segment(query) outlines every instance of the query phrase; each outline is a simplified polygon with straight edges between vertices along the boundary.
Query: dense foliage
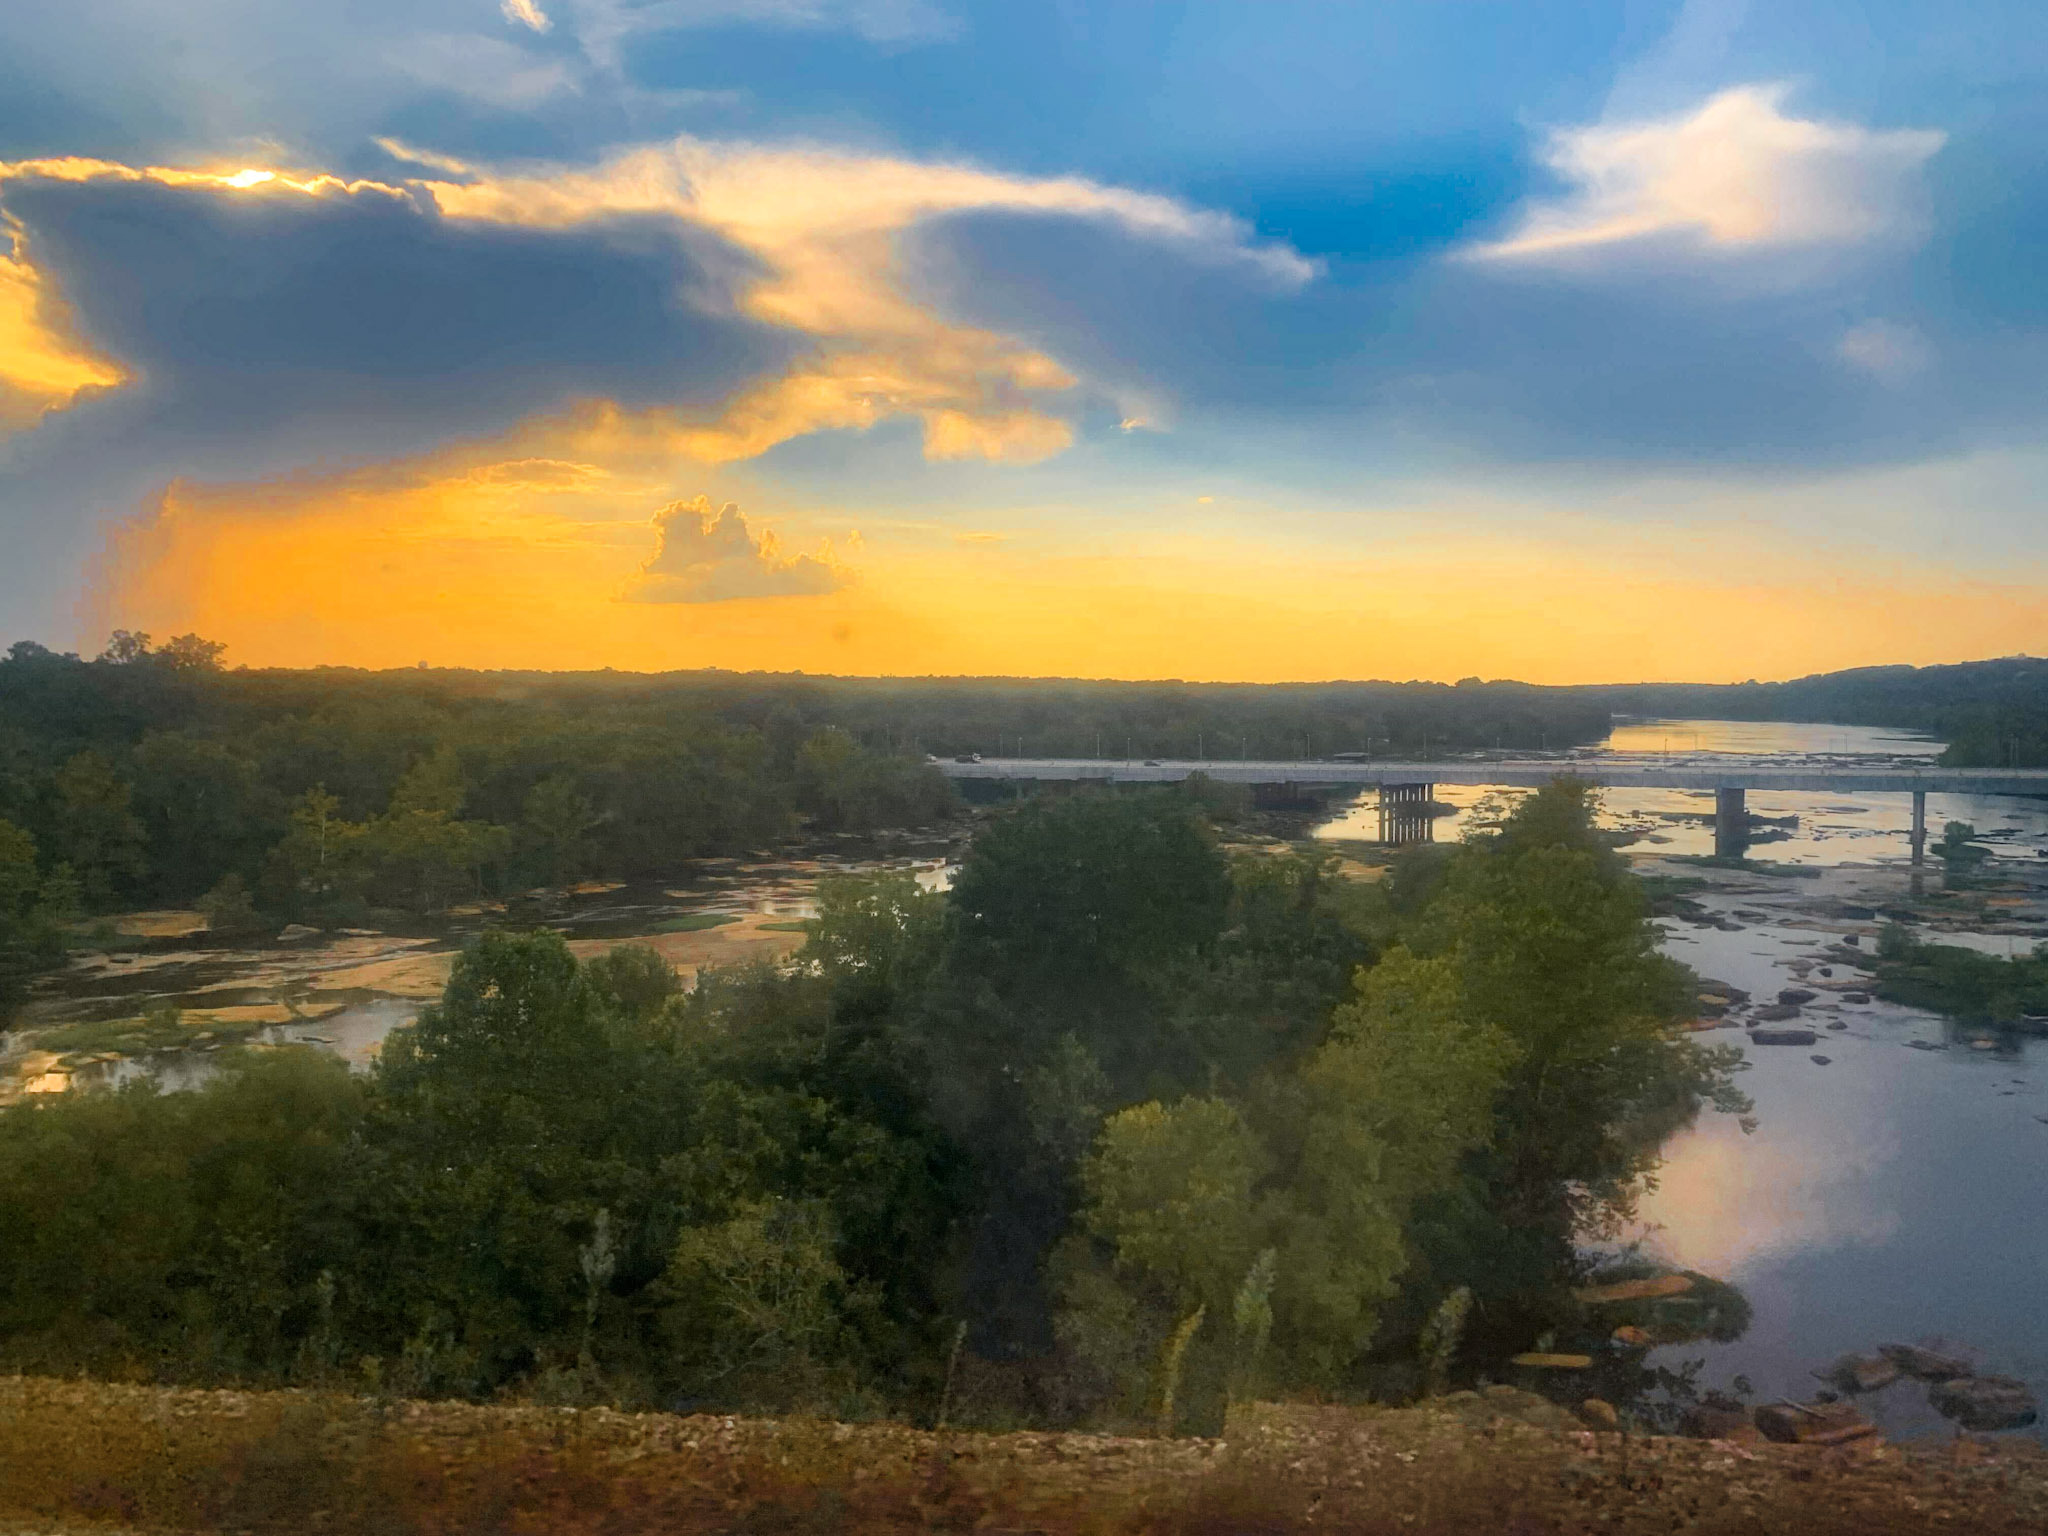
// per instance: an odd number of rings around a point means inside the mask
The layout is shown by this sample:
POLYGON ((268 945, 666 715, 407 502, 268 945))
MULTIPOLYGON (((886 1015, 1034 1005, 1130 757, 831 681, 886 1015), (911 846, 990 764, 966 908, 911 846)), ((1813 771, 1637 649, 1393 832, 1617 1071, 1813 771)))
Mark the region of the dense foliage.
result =
POLYGON ((555 884, 600 871, 612 878, 667 874, 688 858, 753 849, 796 830, 853 831, 929 823, 954 809, 948 785, 907 748, 857 740, 836 722, 830 700, 796 693, 562 683, 488 675, 222 671, 217 647, 188 636, 156 649, 142 636, 123 635, 94 662, 18 643, 0 663, 0 821, 32 836, 40 880, 63 868, 89 908, 192 902, 210 893, 231 913, 247 902, 268 922, 360 922, 369 914, 431 914, 476 893, 555 884))
POLYGON ((363 1076, 297 1050, 247 1058, 193 1092, 81 1092, 0 1112, 0 1369, 111 1372, 181 1380, 344 1381, 412 1392, 975 1417, 1206 1424, 1246 1390, 1359 1390, 1420 1359, 1456 1370, 1463 1308, 1482 1347, 1527 1345, 1578 1266, 1574 1240, 1624 1208, 1665 1132, 1727 1089, 1729 1063, 1676 1030, 1684 977, 1654 952, 1641 891, 1593 831, 1586 793, 1564 783, 1530 798, 1499 834, 1445 851, 1434 879, 1348 882, 1324 855, 1226 855, 1187 798, 1163 793, 1045 797, 999 821, 973 846, 950 895, 901 877, 829 883, 796 963, 703 976, 685 990, 652 952, 626 948, 581 965, 554 934, 489 933, 461 959, 444 997, 363 1076))

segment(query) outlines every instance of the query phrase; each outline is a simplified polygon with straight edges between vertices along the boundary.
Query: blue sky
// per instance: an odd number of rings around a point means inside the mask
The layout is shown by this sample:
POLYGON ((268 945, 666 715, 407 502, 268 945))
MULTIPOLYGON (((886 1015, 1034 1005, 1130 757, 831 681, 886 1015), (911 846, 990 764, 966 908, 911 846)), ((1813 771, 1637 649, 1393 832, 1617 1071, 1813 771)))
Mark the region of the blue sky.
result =
POLYGON ((10 633, 89 649, 112 624, 218 634, 238 659, 1233 676, 1741 677, 2048 647, 2048 542, 2040 512, 2048 172, 2048 33, 2022 4, 1500 3, 959 4, 941 0, 379 0, 305 8, 261 0, 82 0, 0 14, 0 440, 0 612, 10 633))

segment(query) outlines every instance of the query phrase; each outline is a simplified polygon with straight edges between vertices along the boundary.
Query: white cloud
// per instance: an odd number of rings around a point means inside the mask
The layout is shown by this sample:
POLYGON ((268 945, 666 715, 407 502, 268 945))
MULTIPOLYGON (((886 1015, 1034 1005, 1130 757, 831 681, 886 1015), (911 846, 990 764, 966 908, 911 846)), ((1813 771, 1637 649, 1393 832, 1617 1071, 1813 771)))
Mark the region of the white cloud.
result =
POLYGON ((1563 197, 1531 203, 1514 233, 1502 241, 1473 247, 1468 255, 1491 260, 1541 260, 1634 248, 1655 240, 1696 252, 1729 253, 1763 249, 1842 246, 1918 229, 1921 168, 1946 140, 1939 130, 1879 130, 1788 116, 1782 109, 1784 86, 1747 86, 1720 91, 1688 114, 1559 130, 1551 139, 1545 162, 1572 187, 1563 197))
POLYGON ((736 504, 727 503, 715 511, 706 495, 671 504, 653 516, 658 541, 655 553, 621 595, 627 601, 654 603, 704 603, 775 596, 822 595, 847 586, 851 576, 832 562, 829 554, 782 556, 772 530, 754 535, 736 504))
POLYGON ((501 0, 501 12, 509 22, 525 26, 537 33, 547 33, 553 24, 550 19, 533 0, 501 0))
POLYGON ((1842 336, 1837 347, 1838 355, 1847 363, 1887 383, 1901 384, 1925 368, 1929 360, 1929 349, 1920 332, 1912 326, 1882 319, 1871 319, 1853 326, 1842 336))
POLYGON ((414 35, 391 49, 387 59, 396 71, 423 85, 510 110, 529 110, 578 85, 577 73, 562 60, 537 58, 518 43, 478 34, 443 33, 414 35))

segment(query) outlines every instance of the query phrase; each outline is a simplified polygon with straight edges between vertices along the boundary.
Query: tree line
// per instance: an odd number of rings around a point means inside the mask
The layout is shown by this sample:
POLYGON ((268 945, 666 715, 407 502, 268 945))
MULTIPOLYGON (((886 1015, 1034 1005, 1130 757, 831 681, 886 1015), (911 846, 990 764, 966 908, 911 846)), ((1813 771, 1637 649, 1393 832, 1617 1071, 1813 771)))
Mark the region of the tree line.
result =
POLYGON ((685 988, 652 951, 627 947, 582 964, 549 932, 488 932, 460 958, 445 994, 362 1075, 301 1047, 241 1056, 199 1090, 77 1092, 0 1113, 0 1368, 199 1382, 314 1382, 373 1391, 982 1422, 1214 1427, 1231 1398, 1259 1392, 1411 1392, 1570 1326, 1581 1239, 1625 1215, 1665 1136, 1709 1104, 1738 1110, 1733 1055, 1685 1032, 1694 979, 1658 952, 1642 888, 1598 833, 1585 787, 1564 781, 1525 800, 1498 833, 1407 855, 1386 882, 1345 880, 1327 854, 1228 855, 1190 797, 1168 791, 1045 796, 984 828, 945 894, 900 877, 828 881, 795 962, 704 974, 685 988))
POLYGON ((957 811, 955 794, 925 759, 977 751, 1291 757, 1347 750, 1437 752, 1483 745, 1563 745, 1605 732, 1605 712, 1515 685, 1341 684, 1274 688, 944 679, 862 680, 717 673, 569 674, 223 668, 221 645, 187 634, 162 644, 123 630, 92 660, 20 641, 0 661, 0 1020, 34 973, 61 958, 63 931, 81 915, 142 906, 201 905, 219 933, 254 933, 292 923, 349 926, 433 917, 455 902, 599 876, 617 879, 667 876, 690 858, 744 853, 800 832, 861 832, 934 823, 957 811))
POLYGON ((1655 684, 1592 688, 1582 691, 1618 712, 1677 718, 1800 721, 1890 727, 1927 733, 1947 743, 1941 762, 1956 767, 2048 766, 2048 660, 2020 656, 1952 665, 1866 667, 1778 682, 1747 682, 1733 685, 1655 684))
POLYGON ((857 740, 824 709, 739 707, 653 690, 550 694, 468 678, 223 670, 219 645, 186 635, 158 648, 145 636, 122 633, 93 661, 20 643, 0 663, 0 1012, 19 995, 26 977, 61 953, 63 928, 81 915, 147 905, 199 904, 229 934, 299 922, 331 926, 434 916, 460 900, 570 882, 594 874, 626 879, 670 874, 688 859, 767 847, 803 828, 829 833, 932 824, 955 813, 952 790, 918 755, 857 740))

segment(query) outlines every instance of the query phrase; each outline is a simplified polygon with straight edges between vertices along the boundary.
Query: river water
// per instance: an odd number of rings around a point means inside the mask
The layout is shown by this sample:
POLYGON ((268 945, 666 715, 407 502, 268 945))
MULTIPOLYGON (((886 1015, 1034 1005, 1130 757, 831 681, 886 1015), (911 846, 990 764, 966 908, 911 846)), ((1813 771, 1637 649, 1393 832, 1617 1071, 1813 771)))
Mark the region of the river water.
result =
MULTIPOLYGON (((1924 765, 1944 747, 1939 741, 1876 728, 1829 725, 1675 720, 1622 723, 1603 744, 1556 755, 1560 772, 1593 771, 1599 763, 1719 763, 1924 765)), ((1746 801, 1753 820, 1752 857, 1801 865, 1905 861, 1909 858, 1910 794, 1844 796, 1750 791, 1746 801)), ((1604 824, 1635 834, 1629 852, 1704 856, 1713 854, 1713 792, 1648 789, 1604 790, 1604 824)), ((2048 802, 2013 797, 1929 794, 1926 815, 1934 839, 1949 820, 1971 824, 1996 857, 2033 857, 2048 849, 2048 802)), ((1499 817, 1525 791, 1438 784, 1433 797, 1455 811, 1434 818, 1434 841, 1453 841, 1499 817)), ((1317 829, 1320 838, 1371 841, 1378 837, 1377 800, 1369 792, 1317 829)))
MULTIPOLYGON (((1749 1063, 1740 1083, 1756 1104, 1751 1127, 1711 1112, 1673 1138, 1635 1234, 1649 1255, 1735 1283, 1753 1304, 1753 1324, 1735 1343, 1670 1346, 1650 1358, 1670 1366, 1699 1360, 1702 1388, 1746 1377, 1758 1400, 1811 1398, 1816 1372, 1838 1356, 1895 1341, 1939 1344, 1989 1372, 2021 1377, 2048 1406, 2048 1040, 2018 1038, 1980 1047, 1935 1014, 1885 1003, 1847 1004, 1823 988, 1801 1022, 1820 1033, 1812 1048, 1755 1046, 1738 1027, 1703 1036, 1741 1046, 1749 1063)), ((1748 852, 1752 860, 1799 868, 1807 879, 1703 869, 1671 857, 1713 853, 1712 794, 1635 789, 1604 794, 1604 823, 1634 835, 1626 847, 1643 871, 1708 878, 1699 919, 1663 919, 1665 952, 1768 1003, 1781 988, 1853 976, 1822 953, 1853 934, 1867 950, 1877 933, 1871 910, 1911 894, 1908 795, 1749 794, 1751 815, 1768 819, 1748 852)), ((1560 757, 1560 769, 1616 760, 1908 763, 1938 754, 1941 742, 1863 727, 1645 720, 1621 726, 1599 747, 1560 757)), ((1996 900, 1997 922, 1928 936, 1998 954, 2024 953, 2048 933, 2048 800, 1929 795, 1931 835, 1951 820, 1970 823, 1993 856, 1991 875, 2025 885, 1996 900)), ((1894 1437, 1950 1432, 1907 1380, 1857 1401, 1894 1437)), ((1497 818, 1519 792, 1439 785, 1435 797, 1457 809, 1435 819, 1436 840, 1452 840, 1497 818)), ((1376 838, 1377 810, 1369 794, 1318 829, 1319 837, 1376 838)), ((1940 888, 1941 874, 1928 870, 1922 888, 1940 888)))

